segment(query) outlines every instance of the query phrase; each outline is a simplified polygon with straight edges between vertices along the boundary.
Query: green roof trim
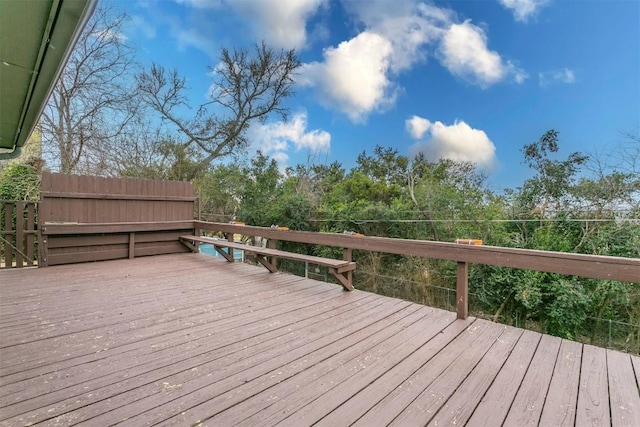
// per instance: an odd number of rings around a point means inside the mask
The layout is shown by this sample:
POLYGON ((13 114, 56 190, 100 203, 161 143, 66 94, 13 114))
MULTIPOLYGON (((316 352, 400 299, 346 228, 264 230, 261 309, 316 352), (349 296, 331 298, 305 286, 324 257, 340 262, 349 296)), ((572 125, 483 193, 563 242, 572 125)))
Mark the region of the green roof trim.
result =
POLYGON ((78 38, 96 6, 98 0, 41 0, 37 1, 3 0, 0 4, 0 158, 16 157, 25 142, 34 128, 64 66, 78 38))

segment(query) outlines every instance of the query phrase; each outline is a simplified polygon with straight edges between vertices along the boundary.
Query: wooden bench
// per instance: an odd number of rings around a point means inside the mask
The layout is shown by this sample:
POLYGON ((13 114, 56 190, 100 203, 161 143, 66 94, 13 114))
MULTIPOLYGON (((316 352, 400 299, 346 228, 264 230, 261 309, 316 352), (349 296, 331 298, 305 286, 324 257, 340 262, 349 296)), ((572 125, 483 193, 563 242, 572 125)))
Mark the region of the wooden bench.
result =
POLYGON ((229 262, 234 262, 233 254, 231 250, 235 249, 242 250, 255 256, 257 261, 273 273, 277 272, 276 259, 281 258, 304 262, 328 267, 329 271, 346 290, 350 291, 354 289, 352 283, 352 273, 356 268, 356 263, 351 261, 326 258, 255 246, 207 237, 191 235, 180 236, 180 241, 188 247, 194 252, 199 252, 196 242, 212 244, 215 250, 219 253, 229 262), (232 249, 228 252, 224 251, 223 248, 232 249))

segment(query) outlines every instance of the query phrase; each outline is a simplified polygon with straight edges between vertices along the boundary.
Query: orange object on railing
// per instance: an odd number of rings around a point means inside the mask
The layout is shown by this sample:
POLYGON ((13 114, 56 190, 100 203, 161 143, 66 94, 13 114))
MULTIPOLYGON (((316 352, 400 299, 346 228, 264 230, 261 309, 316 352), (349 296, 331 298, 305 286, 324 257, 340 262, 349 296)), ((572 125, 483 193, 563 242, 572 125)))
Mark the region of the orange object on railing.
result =
POLYGON ((478 239, 456 239, 456 242, 454 242, 458 244, 475 245, 483 245, 483 241, 478 239))

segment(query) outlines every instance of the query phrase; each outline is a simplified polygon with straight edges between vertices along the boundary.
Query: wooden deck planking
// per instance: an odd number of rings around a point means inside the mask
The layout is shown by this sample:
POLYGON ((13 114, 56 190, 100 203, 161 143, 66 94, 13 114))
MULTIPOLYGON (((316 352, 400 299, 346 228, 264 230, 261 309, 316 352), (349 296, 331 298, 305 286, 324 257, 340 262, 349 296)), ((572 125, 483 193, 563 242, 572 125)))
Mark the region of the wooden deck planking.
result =
POLYGON ((490 324, 485 331, 481 332, 482 337, 473 341, 465 347, 464 351, 434 380, 408 405, 402 411, 390 424, 394 426, 413 425, 426 425, 442 407, 451 395, 459 386, 484 356, 495 341, 505 330, 498 325, 490 324))
POLYGON ((561 338, 543 335, 539 345, 517 393, 505 422, 506 426, 538 425, 549 387, 561 342, 561 338))
POLYGON ((640 422, 640 395, 638 392, 638 385, 634 373, 630 355, 614 351, 607 350, 607 361, 610 396, 611 422, 613 426, 621 426, 630 427, 637 426, 640 422))
MULTIPOLYGON (((83 363, 101 357, 100 352, 108 349, 112 350, 112 355, 131 348, 138 348, 137 342, 154 337, 166 339, 172 337, 175 332, 182 333, 183 331, 196 332, 202 327, 201 323, 211 320, 211 315, 204 314, 188 317, 189 322, 180 322, 185 318, 180 318, 173 322, 167 321, 163 314, 159 313, 152 320, 137 323, 132 321, 122 323, 120 329, 107 321, 108 330, 97 335, 94 330, 88 330, 84 329, 76 333, 70 333, 65 336, 56 336, 46 342, 51 345, 49 349, 36 352, 23 352, 29 343, 19 344, 3 350, 3 355, 19 362, 2 370, 3 374, 10 370, 20 374, 30 373, 29 369, 35 369, 48 362, 47 355, 55 356, 62 349, 55 344, 60 343, 67 343, 64 356, 55 360, 63 365, 68 361, 73 364, 75 359, 82 358, 79 362, 83 363), (113 329, 122 331, 116 334, 112 333, 113 329), (24 357, 19 355, 25 353, 24 357)), ((237 316, 255 311, 260 305, 266 302, 273 304, 263 308, 267 312, 260 314, 267 315, 271 312, 276 312, 300 300, 302 304, 309 305, 308 295, 304 298, 292 292, 288 295, 278 295, 270 298, 264 295, 247 296, 247 303, 255 304, 248 308, 240 309, 229 307, 224 303, 218 316, 223 317, 227 322, 237 316)), ((327 290, 318 289, 312 292, 319 294, 327 292, 327 290)), ((173 307, 164 307, 160 311, 172 311, 173 307)), ((258 320, 263 319, 258 313, 253 316, 258 320)), ((253 320, 249 318, 242 321, 253 320)), ((38 374, 43 374, 41 369, 38 374)), ((145 311, 140 314, 145 315, 145 311)))
POLYGON ((456 314, 363 292, 343 292, 339 286, 283 274, 270 274, 260 268, 228 262, 201 254, 179 254, 0 273, 0 425, 77 425, 196 425, 328 425, 471 425, 574 424, 630 425, 640 417, 639 358, 475 319, 455 320, 456 314))
POLYGON ((400 308, 398 304, 389 304, 387 307, 360 313, 355 318, 353 323, 347 322, 349 316, 329 319, 309 333, 308 329, 292 336, 290 341, 270 341, 246 350, 242 350, 212 361, 198 365, 196 370, 184 371, 170 377, 171 383, 177 385, 160 396, 147 397, 158 390, 157 383, 140 388, 130 395, 128 400, 122 400, 123 405, 110 413, 92 419, 92 423, 102 424, 127 420, 135 425, 155 424, 173 415, 188 411, 193 405, 216 396, 220 392, 237 387, 264 375, 270 375, 284 379, 282 368, 282 364, 296 360, 331 344, 336 340, 343 324, 349 323, 348 328, 344 333, 349 334, 370 322, 365 316, 385 316, 400 308), (129 404, 132 399, 136 404, 129 404))
MULTIPOLYGON (((126 381, 127 387, 134 388, 152 380, 154 374, 163 379, 173 370, 182 370, 184 364, 188 363, 197 366, 219 355, 254 346, 265 339, 281 339, 283 335, 290 331, 307 327, 313 322, 317 322, 316 317, 306 321, 297 317, 297 323, 284 330, 279 326, 282 321, 286 326, 286 316, 276 316, 270 320, 271 330, 261 327, 246 327, 242 324, 230 325, 219 325, 218 333, 226 331, 233 333, 235 337, 231 340, 218 340, 213 343, 207 341, 213 334, 208 332, 200 337, 191 334, 185 338, 184 342, 172 342, 168 345, 162 347, 153 345, 154 351, 147 354, 137 354, 136 359, 132 361, 130 355, 126 353, 112 358, 95 369, 88 370, 82 365, 65 370, 65 378, 61 378, 56 381, 60 386, 59 394, 51 391, 45 396, 37 396, 39 404, 43 404, 43 397, 55 403, 55 399, 66 397, 75 390, 68 388, 80 380, 84 381, 76 386, 76 393, 81 394, 86 381, 78 376, 82 375, 96 378, 92 385, 104 395, 116 384, 120 393, 126 381), (118 371, 111 373, 113 368, 128 362, 129 366, 126 372, 118 371), (248 329, 249 335, 245 338, 242 333, 236 334, 236 328, 248 329)), ((327 312, 335 315, 346 310, 342 307, 327 312)), ((305 308, 306 314, 317 316, 317 310, 305 308)), ((82 401, 85 405, 91 401, 82 401)), ((327 310, 326 303, 322 309, 327 310)), ((51 382, 53 378, 46 379, 51 382)))
POLYGON ((321 395, 310 404, 301 408, 288 408, 285 412, 289 415, 285 418, 277 420, 279 424, 286 425, 309 425, 318 421, 337 408, 361 390, 382 376, 397 363, 410 355, 437 334, 444 330, 444 336, 457 335, 466 325, 461 322, 454 322, 453 317, 445 318, 444 323, 441 317, 438 322, 431 323, 427 318, 427 321, 432 328, 426 329, 426 322, 417 323, 406 329, 404 334, 400 336, 400 342, 395 338, 382 344, 380 348, 381 352, 363 354, 344 368, 354 373, 347 380, 339 382, 333 382, 331 388, 321 395))
POLYGON ((524 331, 516 346, 503 366, 469 419, 469 425, 502 425, 512 405, 513 400, 526 373, 540 341, 541 335, 531 331, 524 331))
POLYGON ((440 331, 436 330, 438 325, 432 325, 432 330, 422 332, 428 340, 418 349, 402 360, 362 390, 348 399, 338 408, 320 421, 318 425, 334 425, 343 421, 346 425, 356 421, 365 413, 403 383, 407 378, 423 366, 425 362, 432 358, 447 340, 452 341, 464 331, 466 327, 470 326, 474 319, 470 319, 467 323, 457 322, 447 326, 447 328, 440 331))
POLYGON ((453 393, 439 412, 429 422, 428 426, 461 425, 466 424, 477 406, 504 364, 522 335, 522 330, 509 328, 498 338, 489 351, 482 359, 465 380, 453 393))
POLYGON ((589 345, 584 345, 583 348, 580 380, 576 419, 576 426, 586 425, 595 426, 606 426, 611 425, 609 400, 607 364, 606 349, 596 347, 589 345))
MULTIPOLYGON (((285 378, 266 375, 257 380, 213 398, 193 411, 200 411, 211 405, 216 407, 216 411, 207 411, 207 416, 212 424, 231 425, 251 423, 252 418, 258 418, 258 424, 262 424, 272 414, 277 414, 282 408, 277 404, 282 403, 296 407, 301 407, 310 402, 325 390, 355 373, 352 369, 346 368, 348 364, 364 354, 373 355, 376 349, 388 348, 387 342, 409 325, 430 314, 420 308, 410 305, 363 330, 360 331, 352 342, 346 341, 340 345, 337 352, 324 350, 320 356, 305 358, 301 361, 295 361, 285 366, 279 372, 287 373, 293 370, 305 369, 294 377, 289 376, 285 378), (228 410, 223 412, 219 410, 232 405, 228 410)), ((176 423, 180 418, 169 420, 176 423)))
POLYGON ((577 403, 582 347, 579 343, 567 340, 563 340, 558 355, 540 421, 540 425, 567 426, 574 426, 575 422, 575 414, 577 403))
POLYGON ((355 425, 369 425, 378 421, 385 425, 393 421, 396 416, 421 393, 424 387, 440 375, 447 367, 451 361, 456 359, 470 343, 480 336, 480 332, 487 327, 489 323, 483 323, 475 321, 462 331, 459 327, 449 328, 439 335, 423 349, 417 357, 409 361, 411 372, 407 375, 400 378, 401 383, 396 385, 385 397, 374 404, 365 414, 356 421, 355 425), (446 353, 440 350, 445 347, 449 349, 446 353))

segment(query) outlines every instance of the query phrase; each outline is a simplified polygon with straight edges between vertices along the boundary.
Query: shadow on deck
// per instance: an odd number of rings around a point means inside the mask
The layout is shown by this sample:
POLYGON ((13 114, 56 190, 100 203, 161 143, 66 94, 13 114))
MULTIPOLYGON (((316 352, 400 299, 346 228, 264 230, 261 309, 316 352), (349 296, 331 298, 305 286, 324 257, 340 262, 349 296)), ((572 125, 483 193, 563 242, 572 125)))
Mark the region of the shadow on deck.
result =
POLYGON ((341 287, 285 274, 271 274, 262 268, 201 255, 183 254, 24 270, 0 272, 0 424, 5 425, 113 425, 275 425, 452 425, 638 425, 640 418, 640 358, 633 356, 472 318, 456 321, 456 314, 362 291, 344 292, 341 287))

